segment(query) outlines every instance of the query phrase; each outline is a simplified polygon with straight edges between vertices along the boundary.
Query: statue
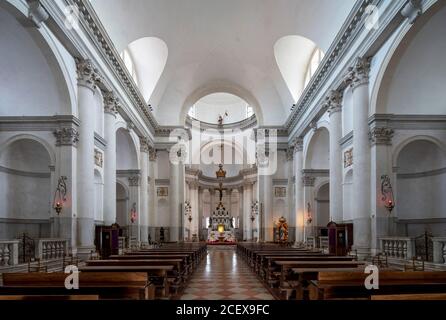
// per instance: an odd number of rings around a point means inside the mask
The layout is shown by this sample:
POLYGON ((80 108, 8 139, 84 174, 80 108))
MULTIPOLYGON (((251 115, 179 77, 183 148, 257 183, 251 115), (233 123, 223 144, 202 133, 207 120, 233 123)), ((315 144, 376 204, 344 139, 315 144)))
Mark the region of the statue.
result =
POLYGON ((285 218, 283 217, 281 217, 277 225, 279 242, 287 242, 288 240, 288 225, 285 218))

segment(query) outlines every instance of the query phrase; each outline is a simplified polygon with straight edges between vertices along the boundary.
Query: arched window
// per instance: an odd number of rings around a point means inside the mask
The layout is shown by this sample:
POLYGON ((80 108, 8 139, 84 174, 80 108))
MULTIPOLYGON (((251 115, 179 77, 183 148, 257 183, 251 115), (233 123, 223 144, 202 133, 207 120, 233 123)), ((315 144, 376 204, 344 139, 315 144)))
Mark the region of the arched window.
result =
POLYGON ((126 48, 120 55, 127 69, 131 75, 136 84, 138 85, 138 81, 135 67, 131 56, 128 50, 126 48))
POLYGON ((319 65, 323 59, 324 58, 324 54, 321 50, 317 48, 314 52, 309 62, 305 78, 305 87, 306 87, 315 73, 319 65))
POLYGON ((250 118, 254 113, 253 108, 248 105, 246 107, 246 118, 250 118))

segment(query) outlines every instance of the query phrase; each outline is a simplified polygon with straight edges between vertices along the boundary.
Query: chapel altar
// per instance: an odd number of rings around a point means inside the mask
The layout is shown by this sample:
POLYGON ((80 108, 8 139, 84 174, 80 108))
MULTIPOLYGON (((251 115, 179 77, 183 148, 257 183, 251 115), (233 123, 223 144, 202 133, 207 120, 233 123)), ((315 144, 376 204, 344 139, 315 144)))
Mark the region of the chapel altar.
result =
MULTIPOLYGON (((215 211, 212 212, 209 219, 208 234, 207 242, 210 244, 234 244, 236 240, 234 229, 234 218, 230 215, 229 211, 225 208, 222 201, 223 193, 223 183, 220 181, 218 190, 220 194, 220 198, 219 203, 215 211)), ((223 164, 219 164, 219 169, 216 173, 218 179, 224 179, 226 176, 226 172, 223 168, 223 164)))

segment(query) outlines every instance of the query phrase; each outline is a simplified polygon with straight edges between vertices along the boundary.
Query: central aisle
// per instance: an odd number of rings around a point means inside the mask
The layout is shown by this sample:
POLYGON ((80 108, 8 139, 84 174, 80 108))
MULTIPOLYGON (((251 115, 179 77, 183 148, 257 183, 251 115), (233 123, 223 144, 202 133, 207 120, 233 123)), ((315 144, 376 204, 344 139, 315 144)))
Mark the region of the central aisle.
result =
POLYGON ((273 300, 273 297, 251 271, 247 265, 236 255, 235 248, 230 246, 208 246, 208 254, 206 259, 196 271, 192 277, 183 295, 180 300, 273 300))

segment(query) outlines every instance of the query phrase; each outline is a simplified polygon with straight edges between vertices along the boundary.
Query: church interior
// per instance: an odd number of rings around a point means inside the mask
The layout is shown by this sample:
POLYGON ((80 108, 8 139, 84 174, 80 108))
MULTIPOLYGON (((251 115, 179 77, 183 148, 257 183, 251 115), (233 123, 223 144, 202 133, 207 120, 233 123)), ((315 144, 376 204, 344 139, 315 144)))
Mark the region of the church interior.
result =
POLYGON ((446 19, 446 0, 0 0, 0 300, 9 300, 365 300, 446 300, 446 19))

